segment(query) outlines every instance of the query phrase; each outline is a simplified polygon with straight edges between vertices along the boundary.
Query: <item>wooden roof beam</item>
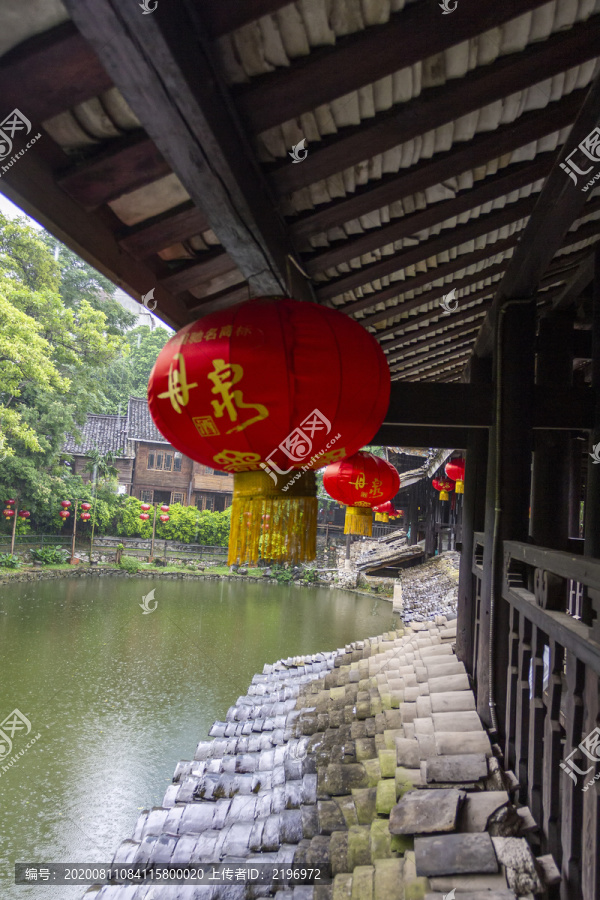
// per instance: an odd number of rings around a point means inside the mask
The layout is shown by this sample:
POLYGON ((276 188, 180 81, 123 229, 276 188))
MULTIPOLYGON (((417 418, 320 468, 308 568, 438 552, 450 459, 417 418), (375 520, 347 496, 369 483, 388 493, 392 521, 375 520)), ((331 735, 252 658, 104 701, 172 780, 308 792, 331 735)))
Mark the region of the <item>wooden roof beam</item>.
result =
MULTIPOLYGON (((273 210, 259 169, 229 102, 228 95, 201 35, 207 32, 197 20, 198 10, 193 6, 159 6, 152 16, 140 16, 138 6, 123 5, 119 0, 66 0, 66 5, 77 27, 96 50, 102 62, 161 154, 183 184, 192 200, 203 212, 222 245, 244 277, 252 281, 253 289, 264 294, 287 293, 286 280, 287 256, 294 253, 284 225, 273 210)), ((310 284, 293 269, 291 289, 301 299, 312 299, 310 284)))
POLYGON ((203 212, 190 201, 177 207, 122 231, 118 242, 121 247, 137 259, 142 259, 208 230, 210 226, 203 212))
POLYGON ((258 133, 293 118, 406 67, 439 53, 543 4, 544 0, 511 0, 482 11, 479 0, 461 0, 461 15, 445 21, 443 27, 433 27, 431 9, 421 4, 412 5, 391 16, 387 23, 338 39, 334 47, 314 50, 306 58, 294 60, 293 65, 253 79, 250 85, 237 89, 237 102, 254 131, 258 133))
MULTIPOLYGON (((600 37, 600 15, 596 15, 570 29, 556 33, 544 41, 535 43, 524 50, 501 57, 491 64, 479 67, 462 78, 450 80, 442 86, 426 90, 417 98, 404 104, 399 104, 361 125, 346 129, 314 145, 302 165, 292 166, 286 164, 276 169, 270 178, 279 194, 286 194, 314 183, 428 132, 560 73, 597 56, 600 37)), ((423 11, 431 22, 431 12, 424 6, 423 11)), ((425 56, 432 56, 431 46, 425 56)))
POLYGON ((469 189, 461 191, 453 198, 429 205, 426 209, 404 216, 383 227, 373 229, 358 237, 345 241, 314 256, 303 259, 303 266, 309 275, 314 275, 334 266, 344 263, 401 239, 414 236, 423 230, 432 227, 486 203, 497 199, 546 177, 555 161, 556 153, 550 152, 538 155, 533 162, 522 162, 505 168, 469 189))
POLYGON ((549 105, 544 109, 527 112, 512 123, 502 126, 493 132, 475 135, 471 141, 457 144, 447 151, 436 154, 430 159, 423 159, 413 166, 394 175, 389 175, 356 190, 351 196, 336 200, 300 215, 290 226, 294 237, 305 238, 372 212, 404 197, 434 186, 516 150, 572 124, 585 98, 586 90, 580 89, 549 105))
POLYGON ((498 289, 491 309, 483 324, 475 346, 476 356, 487 356, 492 352, 497 325, 499 310, 504 302, 512 299, 531 298, 533 302, 538 285, 557 251, 566 242, 575 242, 587 226, 583 226, 573 235, 568 231, 574 221, 591 209, 586 203, 587 195, 581 189, 585 184, 585 177, 581 177, 577 186, 560 165, 600 122, 600 74, 589 89, 585 102, 556 164, 548 177, 524 232, 498 289))
MULTIPOLYGON (((435 374, 447 369, 450 362, 457 360, 465 360, 472 354, 472 345, 464 346, 449 354, 436 366, 432 368, 425 363, 423 363, 406 373, 406 379, 410 380, 415 377, 419 377, 424 373, 428 375, 435 374)), ((396 380, 404 375, 405 373, 400 373, 391 376, 396 380)), ((457 361, 455 365, 462 364, 457 361)))
POLYGON ((452 348, 458 343, 464 342, 464 335, 479 330, 480 322, 475 320, 452 331, 443 333, 414 347, 410 346, 404 350, 402 354, 396 355, 393 367, 390 359, 390 372, 395 373, 405 371, 424 359, 431 358, 452 348), (415 350, 420 351, 412 355, 405 355, 415 350), (421 352, 421 347, 425 348, 421 352))
POLYGON ((212 38, 216 38, 241 27, 264 16, 272 14, 284 6, 289 5, 290 0, 224 0, 202 0, 203 14, 207 28, 212 38))
POLYGON ((410 319, 396 327, 396 331, 402 331, 402 325, 418 326, 424 322, 431 322, 435 315, 436 321, 423 328, 418 328, 413 331, 404 331, 401 337, 390 342, 381 344, 382 348, 387 355, 389 363, 401 356, 404 351, 392 352, 411 344, 415 340, 419 341, 424 338, 439 331, 444 328, 448 328, 461 323, 467 318, 478 317, 482 316, 491 305, 493 294, 493 287, 483 290, 474 295, 474 299, 481 299, 480 294, 484 298, 484 302, 477 305, 468 307, 464 306, 452 315, 447 315, 434 310, 422 315, 414 317, 414 322, 410 319))

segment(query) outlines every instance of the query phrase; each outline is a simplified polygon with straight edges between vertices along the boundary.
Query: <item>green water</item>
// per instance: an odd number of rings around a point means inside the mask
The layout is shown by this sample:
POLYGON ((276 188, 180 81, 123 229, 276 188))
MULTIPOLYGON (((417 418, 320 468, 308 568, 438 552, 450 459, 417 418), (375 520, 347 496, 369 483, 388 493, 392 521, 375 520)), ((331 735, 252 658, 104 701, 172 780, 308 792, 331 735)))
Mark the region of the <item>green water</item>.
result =
POLYGON ((140 809, 160 804, 179 759, 192 759, 197 743, 246 689, 254 673, 278 658, 335 649, 351 641, 384 632, 396 622, 388 602, 337 590, 228 582, 97 577, 0 586, 0 722, 16 708, 31 721, 31 734, 15 733, 12 757, 39 733, 41 737, 4 773, 0 765, 0 897, 4 900, 74 900, 85 894, 85 886, 14 886, 14 862, 109 862, 122 839, 130 837, 140 809), (157 611, 145 615, 139 605, 153 587, 157 611))

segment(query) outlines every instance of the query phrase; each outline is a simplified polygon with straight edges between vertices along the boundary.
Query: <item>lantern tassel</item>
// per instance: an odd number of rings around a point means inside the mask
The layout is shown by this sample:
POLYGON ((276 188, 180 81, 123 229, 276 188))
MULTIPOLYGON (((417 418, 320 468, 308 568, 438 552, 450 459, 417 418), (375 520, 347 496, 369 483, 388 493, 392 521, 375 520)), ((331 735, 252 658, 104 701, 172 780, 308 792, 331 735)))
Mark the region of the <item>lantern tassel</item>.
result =
POLYGON ((295 563, 314 560, 316 556, 317 517, 318 507, 314 472, 303 473, 285 493, 277 489, 269 475, 261 471, 235 473, 229 545, 228 564, 239 563, 257 564, 259 558, 270 561, 295 563))
POLYGON ((372 509, 369 507, 348 506, 346 510, 344 534, 353 534, 367 536, 372 536, 372 509))

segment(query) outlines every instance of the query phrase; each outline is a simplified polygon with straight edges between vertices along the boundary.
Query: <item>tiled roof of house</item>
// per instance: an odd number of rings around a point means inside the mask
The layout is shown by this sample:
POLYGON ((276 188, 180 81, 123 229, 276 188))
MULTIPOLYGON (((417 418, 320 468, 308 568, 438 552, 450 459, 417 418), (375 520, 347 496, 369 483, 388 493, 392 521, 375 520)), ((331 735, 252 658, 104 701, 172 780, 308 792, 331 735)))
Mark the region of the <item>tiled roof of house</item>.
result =
POLYGON ((71 434, 67 436, 63 449, 64 452, 79 455, 87 455, 91 450, 95 449, 104 454, 111 451, 116 455, 123 458, 131 458, 135 455, 132 443, 128 440, 127 431, 127 417, 116 415, 101 415, 89 414, 81 430, 81 437, 77 437, 71 434))
POLYGON ((150 413, 146 398, 140 398, 130 397, 128 403, 128 410, 127 414, 128 426, 128 438, 132 441, 145 441, 156 442, 169 445, 169 443, 158 430, 154 423, 150 413))

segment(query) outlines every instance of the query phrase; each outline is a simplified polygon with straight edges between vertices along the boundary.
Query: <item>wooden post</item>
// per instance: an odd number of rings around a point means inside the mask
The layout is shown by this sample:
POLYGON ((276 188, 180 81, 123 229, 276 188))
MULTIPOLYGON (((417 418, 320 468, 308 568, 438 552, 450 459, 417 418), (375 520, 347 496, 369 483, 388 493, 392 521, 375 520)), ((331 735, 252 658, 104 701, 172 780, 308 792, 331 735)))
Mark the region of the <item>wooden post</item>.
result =
POLYGON ((11 540, 11 557, 14 553, 15 542, 16 534, 16 524, 18 515, 19 507, 19 497, 16 497, 15 500, 14 514, 12 531, 11 540))
MULTIPOLYGON (((586 556, 600 557, 600 465, 594 463, 588 454, 587 461, 587 472, 584 525, 584 552, 586 556)), ((600 442, 600 250, 597 249, 595 255, 595 273, 593 285, 592 363, 592 382, 591 386, 595 397, 595 404, 594 427, 590 433, 589 452, 600 442)))
MULTIPOLYGON (((568 549, 569 525, 569 496, 570 476, 569 469, 570 447, 570 434, 563 431, 536 430, 534 434, 534 448, 532 490, 531 535, 534 543, 551 549, 564 550, 568 549)), ((573 316, 567 312, 561 312, 540 321, 536 373, 536 384, 549 391, 572 385, 573 357, 573 316)))
POLYGON ((147 562, 152 562, 154 555, 154 548, 156 527, 157 505, 155 502, 153 505, 154 514, 153 517, 153 527, 151 543, 151 548, 150 555, 147 562))
POLYGON ((418 485, 412 485, 410 491, 409 514, 410 537, 409 544, 414 545, 418 543, 418 508, 417 489, 418 485))
POLYGON ((535 325, 535 298, 523 300, 509 300, 501 307, 496 321, 494 354, 496 422, 490 430, 486 491, 485 538, 477 676, 477 711, 487 724, 503 733, 506 709, 506 683, 509 660, 509 606, 502 598, 503 564, 503 540, 527 541, 532 439, 535 325))
POLYGON ((79 500, 74 500, 74 510, 73 514, 74 516, 73 523, 72 546, 70 564, 73 565, 75 564, 75 545, 76 539, 77 517, 77 509, 79 500))

